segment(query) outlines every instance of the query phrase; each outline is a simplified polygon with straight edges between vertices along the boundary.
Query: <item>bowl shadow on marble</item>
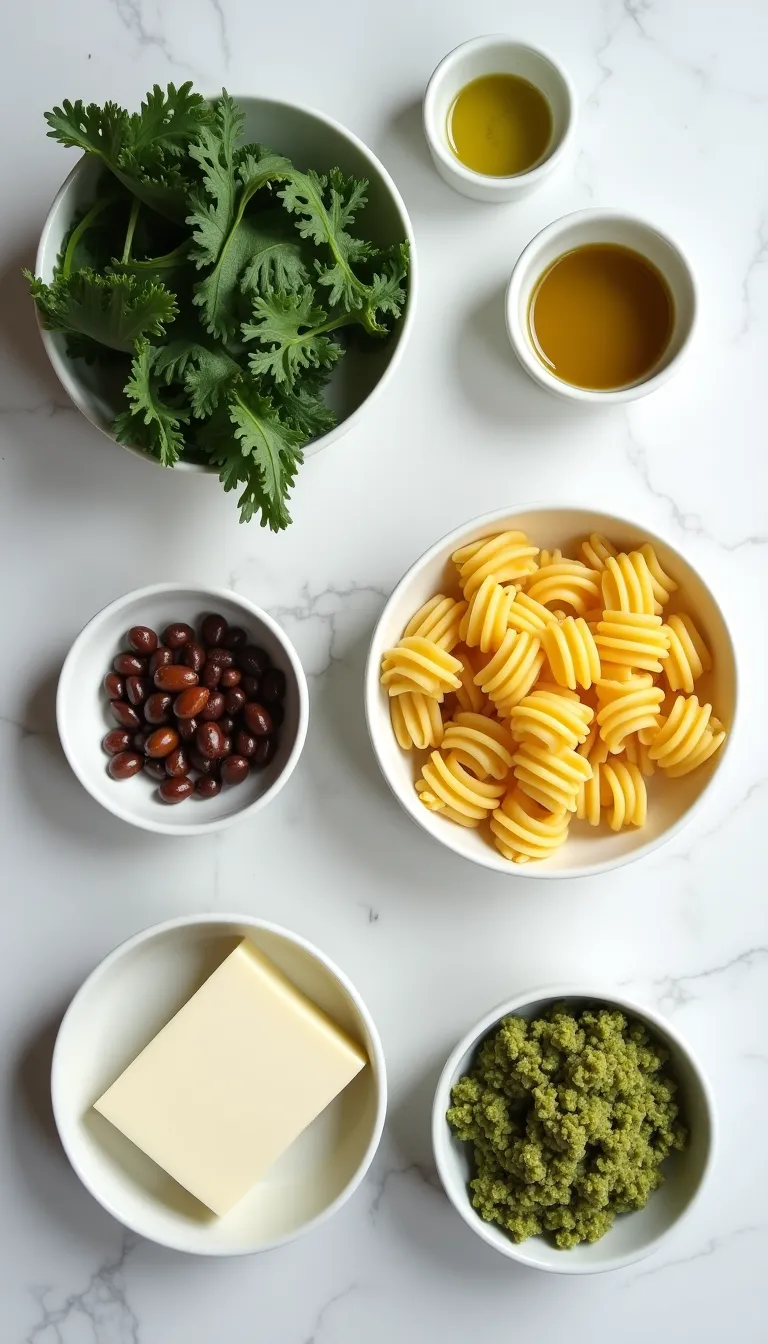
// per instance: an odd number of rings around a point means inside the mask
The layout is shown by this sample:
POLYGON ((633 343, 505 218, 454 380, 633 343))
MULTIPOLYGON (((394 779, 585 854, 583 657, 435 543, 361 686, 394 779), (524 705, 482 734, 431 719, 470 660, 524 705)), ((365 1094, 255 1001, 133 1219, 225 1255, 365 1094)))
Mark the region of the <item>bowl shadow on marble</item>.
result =
MULTIPOLYGON (((548 443, 557 443, 559 433, 605 418, 606 408, 586 403, 575 403, 556 398, 534 383, 521 367, 511 347, 505 325, 505 299, 508 280, 505 276, 503 283, 495 284, 476 297, 463 319, 455 324, 451 354, 457 385, 473 409, 483 420, 506 426, 514 437, 519 438, 520 433, 541 431, 538 446, 545 453, 548 443)), ((525 451, 531 451, 529 439, 525 451)))
POLYGON ((444 216, 448 208, 458 231, 464 218, 477 214, 477 203, 459 196, 437 175, 428 150, 422 124, 422 102, 420 98, 403 103, 390 118, 375 148, 396 181, 410 211, 415 211, 418 220, 419 216, 444 216))
MULTIPOLYGON (((24 266, 34 270, 36 242, 32 240, 14 253, 0 273, 0 351, 5 367, 5 378, 0 387, 14 413, 11 432, 4 435, 3 452, 14 456, 19 469, 23 498, 44 524, 46 508, 60 518, 71 503, 103 524, 125 493, 143 488, 139 535, 166 535, 171 554, 194 533, 203 539, 216 536, 210 520, 218 513, 234 521, 237 515, 232 495, 225 497, 214 473, 179 473, 157 470, 154 464, 126 451, 117 452, 67 397, 45 353, 23 270, 24 266), (26 393, 30 413, 24 413, 23 392, 12 391, 13 372, 19 373, 22 389, 27 379, 37 386, 26 393)), ((113 555, 103 551, 104 574, 125 572, 124 554, 116 549, 113 555)), ((201 573, 214 544, 204 542, 200 559, 201 573)))
POLYGON ((14 1165, 22 1177, 29 1193, 44 1208, 46 1220, 58 1221, 66 1238, 74 1237, 100 1246, 116 1223, 88 1194, 77 1178, 67 1159, 57 1133, 51 1104, 50 1081, 52 1057, 57 1034, 68 1003, 68 998, 40 1024, 23 1044, 15 1062, 13 1073, 13 1100, 9 1135, 14 1155, 14 1165))
MULTIPOLYGON (((340 660, 332 665, 312 686, 313 707, 305 757, 311 761, 324 749, 320 731, 332 732, 334 745, 350 768, 352 778, 345 781, 343 806, 332 794, 326 801, 329 820, 328 832, 334 845, 355 856, 357 870, 372 869, 386 873, 388 888, 407 889, 415 883, 414 874, 429 869, 431 890, 440 892, 440 900, 464 902, 462 877, 487 886, 489 893, 508 899, 509 895, 505 874, 473 872, 448 850, 436 845, 430 836, 412 824, 387 786, 375 760, 365 720, 363 688, 364 668, 378 611, 340 660)), ((519 879, 514 890, 517 897, 536 884, 519 879)))
MULTIPOLYGON (((24 704, 14 748, 19 753, 14 774, 17 789, 34 810, 42 814, 47 827, 55 828, 71 847, 81 842, 91 855, 98 854, 113 861, 120 851, 127 860, 135 848, 135 837, 130 828, 101 808, 80 784, 68 764, 59 740, 56 724, 55 702, 61 663, 57 663, 33 684, 24 704)), ((63 876, 62 891, 68 898, 74 890, 63 876)), ((158 842, 163 838, 147 835, 147 843, 158 842)))
POLYGON ((434 1260, 441 1274, 448 1273, 476 1289, 479 1283, 519 1285, 530 1278, 525 1267, 486 1253, 487 1249, 455 1213, 444 1191, 435 1167, 431 1143, 431 1113, 435 1090, 444 1064, 444 1058, 435 1056, 415 1083, 390 1110, 385 1133, 390 1151, 394 1149, 394 1163, 391 1158, 379 1180, 379 1189, 371 1205, 371 1216, 375 1221, 386 1211, 398 1225, 398 1238, 412 1244, 415 1261, 434 1260), (410 1182, 409 1194, 404 1194, 401 1183, 410 1182))
POLYGON ((35 270, 36 240, 32 231, 29 242, 12 254, 11 259, 0 272, 0 342, 44 386, 42 390, 53 404, 70 409, 71 405, 50 365, 41 342, 33 304, 23 272, 24 268, 35 270))

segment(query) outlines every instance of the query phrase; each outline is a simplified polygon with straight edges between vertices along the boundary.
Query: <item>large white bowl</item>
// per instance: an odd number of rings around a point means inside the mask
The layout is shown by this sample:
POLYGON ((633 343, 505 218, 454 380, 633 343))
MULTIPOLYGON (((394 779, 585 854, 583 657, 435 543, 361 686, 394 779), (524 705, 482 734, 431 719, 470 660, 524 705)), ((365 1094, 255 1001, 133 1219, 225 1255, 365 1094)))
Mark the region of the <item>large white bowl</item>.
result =
POLYGON ((462 1038, 449 1058, 437 1084, 432 1115, 433 1148, 438 1172, 450 1201, 473 1232, 502 1255, 536 1269, 567 1274, 587 1274, 622 1268, 652 1253, 671 1230, 689 1213, 699 1196, 714 1159, 716 1127, 713 1097, 702 1068, 671 1024, 650 1009, 612 991, 590 991, 567 984, 529 992, 496 1006, 462 1038), (458 1140, 445 1119, 454 1083, 472 1068, 479 1046, 506 1015, 515 1014, 528 1020, 540 1016, 551 1004, 565 1000, 570 1008, 582 1009, 592 1004, 617 1008, 642 1021, 670 1050, 672 1068, 678 1081, 682 1117, 689 1130, 688 1147, 681 1153, 674 1153, 664 1164, 665 1181, 642 1210, 618 1217, 612 1229, 599 1241, 562 1251, 540 1235, 517 1244, 497 1225, 485 1222, 472 1206, 468 1183, 472 1175, 470 1146, 458 1140))
POLYGON ((421 804, 413 786, 426 753, 404 753, 397 744, 391 727, 389 698, 380 684, 380 666, 384 652, 398 642, 409 619, 428 598, 438 592, 458 593, 451 553, 472 540, 509 529, 522 529, 539 547, 558 547, 575 556, 574 543, 593 532, 603 533, 617 545, 629 548, 650 540, 664 568, 680 585, 666 611, 683 609, 692 615, 714 655, 714 670, 695 684, 700 700, 711 700, 718 718, 732 731, 736 707, 736 670, 733 646, 723 613, 703 579, 671 544, 634 522, 592 510, 566 507, 532 507, 491 513, 464 524, 429 548, 409 569, 394 590, 379 619, 370 645, 365 684, 366 715, 373 749, 388 785, 409 816, 436 840, 466 859, 510 876, 542 879, 584 876, 599 873, 644 856, 669 839, 689 820, 720 766, 729 740, 708 764, 681 779, 666 779, 659 770, 648 782, 648 820, 646 826, 614 832, 575 821, 568 841, 548 860, 518 865, 504 859, 481 829, 473 830, 454 824, 421 804))
MULTIPOLYGON (((290 157, 298 168, 312 168, 322 173, 338 165, 345 174, 369 180, 368 202, 358 221, 367 238, 382 248, 407 239, 411 249, 407 308, 390 338, 377 349, 362 352, 350 347, 337 368, 325 395, 338 416, 337 426, 305 447, 305 455, 314 454, 352 429, 390 380, 401 359, 413 325, 417 290, 417 263, 413 229, 406 207, 392 178, 374 153, 353 133, 323 113, 299 105, 266 98, 235 97, 245 116, 244 143, 259 141, 290 157)), ((64 336, 41 329, 41 335, 48 357, 65 391, 88 420, 115 442, 111 426, 117 411, 124 407, 120 384, 106 378, 98 368, 67 357, 64 336)), ((92 203, 101 166, 86 156, 75 165, 54 199, 42 231, 35 264, 35 274, 50 283, 59 251, 77 213, 92 203)), ((181 459, 173 469, 212 472, 207 466, 181 459)), ((139 448, 128 448, 144 460, 158 465, 157 460, 139 448)))
POLYGON ((120 819, 149 831, 171 835, 198 835, 221 829, 264 808, 281 790, 296 766, 306 738, 309 710, 309 693, 303 668, 288 636, 268 614, 243 597, 225 589, 193 587, 178 583, 155 584, 123 595, 97 613, 76 638, 64 662, 58 685, 56 711, 59 736, 67 759, 78 779, 96 801, 120 819), (100 745, 107 732, 116 726, 108 712, 109 698, 101 685, 115 655, 126 648, 126 633, 133 625, 146 625, 160 632, 171 622, 181 621, 197 627, 206 612, 217 612, 247 631, 250 643, 261 645, 286 676, 285 717, 276 754, 265 770, 251 772, 242 784, 224 788, 215 798, 203 800, 194 795, 176 806, 158 800, 156 784, 142 771, 126 781, 114 781, 107 772, 108 759, 100 745))
POLYGON ((52 1062, 52 1099, 55 1121, 67 1156, 84 1185, 106 1210, 139 1235, 177 1250, 206 1255, 239 1255, 272 1249, 324 1223, 348 1200, 367 1172, 379 1143, 385 1118, 387 1093, 385 1063, 378 1032, 358 991, 323 952, 295 933, 247 915, 205 914, 182 917, 148 928, 118 946, 91 973, 73 999, 59 1029, 52 1062), (255 942, 298 987, 367 1050, 369 1064, 293 1144, 249 1194, 226 1216, 218 1220, 94 1109, 93 1103, 212 973, 244 936, 255 942))

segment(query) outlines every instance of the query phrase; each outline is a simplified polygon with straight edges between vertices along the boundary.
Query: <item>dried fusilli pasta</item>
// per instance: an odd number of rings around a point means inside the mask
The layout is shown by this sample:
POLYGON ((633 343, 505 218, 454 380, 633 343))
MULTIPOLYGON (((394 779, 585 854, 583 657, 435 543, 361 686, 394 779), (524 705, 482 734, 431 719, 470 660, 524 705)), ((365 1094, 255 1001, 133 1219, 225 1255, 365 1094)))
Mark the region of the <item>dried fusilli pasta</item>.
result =
POLYGON ((381 680, 389 695, 393 733, 401 748, 425 753, 415 787, 423 806, 466 828, 484 827, 503 858, 518 864, 547 859, 567 840, 570 825, 643 826, 648 806, 646 781, 657 769, 671 779, 686 774, 713 758, 727 735, 721 723, 693 692, 694 684, 712 670, 713 660, 704 634, 690 615, 673 610, 677 582, 666 572, 650 542, 623 550, 596 532, 582 542, 577 560, 556 548, 538 550, 523 532, 508 530, 461 546, 453 555, 462 596, 440 593, 425 603, 408 624, 399 643, 383 656, 381 680))

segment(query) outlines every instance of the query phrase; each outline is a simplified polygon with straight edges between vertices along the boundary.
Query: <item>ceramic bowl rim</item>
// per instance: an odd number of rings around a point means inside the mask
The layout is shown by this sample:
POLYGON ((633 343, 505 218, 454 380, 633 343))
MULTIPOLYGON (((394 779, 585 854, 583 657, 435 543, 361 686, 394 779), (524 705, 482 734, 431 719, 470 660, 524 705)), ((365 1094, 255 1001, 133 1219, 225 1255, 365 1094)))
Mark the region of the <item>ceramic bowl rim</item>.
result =
MULTIPOLYGON (((380 179, 400 218, 409 246, 408 294, 405 310, 400 319, 397 343, 383 372, 362 403, 339 424, 307 445, 306 455, 313 455, 354 428, 366 410, 375 401, 399 366, 413 329, 418 288, 418 263, 413 224, 402 196, 390 173, 375 153, 362 139, 336 119, 304 103, 250 94, 234 95, 235 103, 264 103, 279 109, 288 109, 318 122, 348 141, 361 155, 380 179)), ((58 380, 72 402, 86 419, 109 440, 155 468, 162 465, 151 455, 135 445, 123 444, 102 424, 92 418, 88 399, 82 393, 82 383, 73 363, 58 347, 53 338, 55 334, 45 329, 35 304, 35 314, 39 333, 49 361, 58 380)), ((89 165, 89 155, 82 154, 58 189, 46 213, 35 256, 35 276, 42 276, 50 255, 50 240, 54 219, 73 182, 89 165)), ((182 457, 172 470, 216 476, 216 469, 205 464, 185 461, 182 457)))
POLYGON ((225 913, 206 912, 178 916, 144 928, 124 939, 99 960, 77 989, 69 1004, 58 1028, 51 1064, 51 1094, 54 1119, 61 1143, 74 1172, 95 1200, 123 1226, 154 1243, 185 1254, 235 1258, 276 1249, 310 1232, 329 1219, 346 1203, 364 1179, 379 1147, 386 1116, 388 1092, 385 1056, 379 1032, 360 992, 334 961, 310 940, 286 927, 250 914, 225 913), (328 1206, 298 1229, 251 1248, 233 1249, 226 1247, 195 1251, 167 1239, 160 1239, 126 1219, 103 1195, 70 1151, 65 1133, 66 1123, 62 1116, 60 1075, 64 1065, 62 1061, 66 1044, 65 1029, 80 999, 121 960, 141 945, 174 930, 188 927, 227 925, 237 925, 273 934, 299 947, 322 965, 337 982, 353 1005, 367 1031, 370 1045, 369 1061, 376 1091, 376 1113, 371 1137, 358 1167, 343 1189, 328 1206))
MULTIPOLYGON (((547 390, 565 399, 596 405, 615 405, 637 400, 656 390, 677 372, 682 361, 688 354, 698 325, 699 293, 694 271, 686 253, 677 240, 665 230, 638 215, 617 208, 591 207, 570 212, 553 220, 536 233, 526 245, 513 267, 505 296, 505 321, 508 337, 519 362, 529 376, 547 390), (583 388, 567 382, 550 373, 532 349, 519 319, 519 308, 524 272, 533 257, 572 225, 585 224, 609 224, 615 222, 633 224, 646 235, 653 235, 662 240, 676 256, 690 288, 691 317, 689 327, 676 354, 647 378, 627 386, 606 390, 583 388)), ((633 249, 646 256, 639 246, 633 249)))
POLYGON ((543 881, 570 880, 597 876, 643 859, 675 837, 697 815, 721 770, 734 737, 738 718, 739 692, 739 672, 734 639, 723 608, 696 566, 664 535, 621 515, 605 512, 586 503, 549 504, 539 500, 478 515, 448 532, 425 550, 405 571, 391 592, 375 624, 369 644, 364 677, 365 714, 369 740, 380 771, 391 792, 405 812, 435 842, 443 845, 463 861, 512 877, 543 881), (643 532, 651 543, 658 541, 677 555, 693 570, 719 614, 728 639, 733 669, 733 708, 728 733, 718 755, 714 769, 689 807, 664 831, 633 850, 613 858, 576 868, 549 869, 546 862, 521 865, 507 861, 489 846, 487 853, 470 856, 458 851, 451 838, 450 828, 446 823, 445 834, 435 835, 427 826, 424 808, 396 786, 384 764, 377 745, 381 729, 376 725, 381 690, 378 660, 374 661, 374 651, 380 629, 416 574, 446 548, 457 549, 465 535, 484 527, 490 531, 502 521, 537 512, 594 514, 619 529, 623 527, 643 532))
POLYGON ((469 1228, 495 1251, 533 1270, 573 1276, 609 1272, 640 1261, 655 1252, 661 1243, 688 1218, 699 1201, 711 1175, 719 1139, 719 1123, 712 1087, 698 1057, 675 1026, 663 1015, 619 991, 604 988, 590 991, 569 982, 546 985, 519 993, 490 1009, 465 1033, 451 1052, 440 1074, 435 1090, 431 1115, 431 1135, 434 1158, 442 1186, 451 1204, 469 1228), (575 999, 591 1000, 599 1006, 615 1007, 644 1021, 663 1039, 667 1037, 687 1062, 701 1090, 709 1133, 707 1152, 700 1178, 685 1207, 672 1222, 638 1251, 614 1256, 592 1266, 565 1260, 562 1266, 536 1263, 527 1258, 523 1249, 527 1243, 516 1243, 510 1240, 502 1246, 493 1238, 491 1225, 484 1222, 472 1207, 467 1196, 460 1203, 450 1176, 446 1178, 441 1149, 446 1131, 445 1115, 450 1099, 450 1091, 458 1065, 468 1052, 477 1048, 481 1041, 503 1017, 539 1002, 544 1003, 575 999))
POLYGON ((577 110, 576 92, 572 80, 563 65, 548 49, 500 32, 479 36, 458 44, 443 57, 433 71, 426 86, 423 102, 423 123, 424 133, 431 149, 446 169, 467 185, 481 185, 492 192, 502 193, 516 184, 526 188, 536 186, 560 161, 569 149, 575 133, 577 110), (497 50, 501 46, 531 53, 549 64, 562 85, 566 100, 567 112, 565 128, 559 142, 529 169, 517 174, 502 176, 486 174, 469 168, 451 152, 437 128, 437 120, 434 106, 438 82, 448 68, 454 65, 467 53, 497 50))
POLYGON ((70 647, 59 674, 56 696, 56 719, 58 735, 69 766, 81 784, 95 801, 121 820, 146 831, 175 837, 198 836, 222 830, 259 811, 275 798, 293 773, 305 744, 309 717, 309 694, 306 675, 294 645, 280 625, 268 613, 233 590, 220 587, 205 587, 195 583, 161 582, 134 589, 114 599, 98 610, 84 625, 70 647), (66 698, 76 675, 79 657, 90 634, 104 624, 109 616, 138 601, 165 594, 191 591, 199 593, 203 602, 223 601, 242 608, 245 614, 259 622, 273 635, 283 650, 296 680, 298 699, 298 720, 295 739, 282 770, 263 793, 230 815, 207 821, 174 824, 134 815, 116 800, 108 802, 93 791, 88 772, 81 769, 77 754, 73 749, 66 708, 66 698))

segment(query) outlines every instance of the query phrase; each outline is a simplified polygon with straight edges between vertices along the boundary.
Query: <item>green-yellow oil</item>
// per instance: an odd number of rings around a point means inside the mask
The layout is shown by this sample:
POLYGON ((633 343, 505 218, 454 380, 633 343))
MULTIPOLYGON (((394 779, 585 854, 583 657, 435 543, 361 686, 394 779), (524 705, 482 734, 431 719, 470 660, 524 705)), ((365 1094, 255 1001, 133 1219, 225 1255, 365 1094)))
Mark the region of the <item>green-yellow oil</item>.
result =
POLYGON ((543 93, 531 82, 513 74, 490 74, 471 81, 458 94, 449 110, 447 127, 449 143, 457 158, 469 169, 490 176, 513 176, 530 170, 544 155, 551 140, 553 125, 552 111, 543 93))

